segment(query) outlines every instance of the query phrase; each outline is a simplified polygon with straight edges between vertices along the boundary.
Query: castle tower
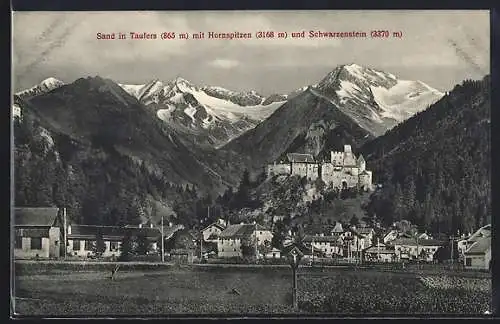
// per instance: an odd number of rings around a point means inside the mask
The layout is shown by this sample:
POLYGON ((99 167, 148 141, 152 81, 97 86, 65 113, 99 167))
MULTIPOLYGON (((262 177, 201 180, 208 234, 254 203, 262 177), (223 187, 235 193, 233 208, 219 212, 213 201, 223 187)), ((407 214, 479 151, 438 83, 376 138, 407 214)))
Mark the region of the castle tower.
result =
POLYGON ((363 156, 361 155, 363 154, 360 154, 357 160, 357 165, 359 169, 359 172, 361 172, 365 170, 366 168, 366 162, 363 156))

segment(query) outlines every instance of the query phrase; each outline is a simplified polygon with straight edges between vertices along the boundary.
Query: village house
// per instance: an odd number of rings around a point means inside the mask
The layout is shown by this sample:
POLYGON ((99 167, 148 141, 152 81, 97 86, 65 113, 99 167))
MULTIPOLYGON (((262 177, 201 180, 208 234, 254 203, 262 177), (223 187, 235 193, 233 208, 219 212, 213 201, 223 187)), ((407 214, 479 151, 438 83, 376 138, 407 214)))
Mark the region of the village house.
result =
POLYGON ((362 258, 362 251, 372 245, 372 241, 374 234, 373 229, 367 229, 362 231, 366 234, 361 234, 359 228, 358 230, 354 226, 344 231, 342 235, 344 252, 343 255, 350 259, 358 259, 358 260, 362 258))
POLYGON ((491 237, 491 223, 480 228, 475 232, 465 241, 465 248, 467 249, 478 240, 482 238, 489 237, 491 237))
POLYGON ((258 246, 265 245, 270 245, 272 240, 273 235, 271 229, 268 228, 259 224, 256 224, 255 227, 257 242, 258 246))
POLYGON ((364 250, 364 260, 367 262, 393 262, 397 261, 397 256, 395 250, 389 246, 381 242, 369 247, 364 250))
POLYGON ((144 235, 151 245, 151 251, 157 251, 158 247, 157 243, 161 236, 160 230, 151 224, 148 228, 141 225, 136 226, 128 225, 124 227, 114 226, 90 225, 80 225, 74 224, 68 226, 67 235, 67 256, 89 257, 93 255, 98 235, 101 235, 105 245, 105 249, 101 256, 106 257, 119 257, 121 244, 128 230, 131 236, 135 236, 144 235))
POLYGON ((340 235, 332 235, 326 236, 322 234, 318 235, 306 235, 303 240, 303 241, 306 246, 313 246, 313 249, 316 249, 326 256, 326 257, 341 256, 343 255, 342 242, 340 235))
POLYGON ((464 252, 464 264, 466 269, 476 269, 491 270, 491 237, 483 237, 478 239, 464 252))
POLYGON ((427 262, 431 262, 434 261, 434 255, 438 249, 444 245, 443 242, 433 239, 425 239, 403 238, 399 238, 391 242, 391 246, 393 246, 396 252, 397 258, 401 260, 419 260, 427 262))
POLYGON ((225 229, 225 226, 224 221, 220 220, 217 222, 215 222, 205 227, 202 231, 203 240, 206 242, 212 242, 216 243, 218 239, 219 234, 225 229))
POLYGON ((234 225, 230 225, 223 230, 219 235, 217 245, 218 257, 224 258, 239 257, 243 257, 242 245, 247 244, 247 246, 253 246, 256 251, 255 232, 255 224, 236 224, 234 225))
POLYGON ((14 257, 17 259, 40 258, 59 258, 61 251, 60 243, 61 241, 59 214, 59 208, 15 208, 14 212, 15 216, 14 223, 14 257))
POLYGON ((243 257, 242 246, 246 244, 249 248, 253 248, 253 253, 251 254, 258 257, 263 253, 260 253, 259 248, 261 245, 270 246, 272 239, 272 234, 271 230, 258 224, 236 224, 234 225, 230 225, 223 230, 219 235, 217 246, 218 256, 223 258, 232 257, 243 257))
POLYGON ((465 241, 464 262, 465 268, 470 269, 490 269, 491 265, 491 224, 487 224, 489 225, 484 226, 479 229, 474 233, 465 241))
POLYGON ((266 253, 265 256, 266 259, 277 259, 281 258, 281 252, 280 250, 276 248, 272 248, 272 250, 266 253))
POLYGON ((387 244, 397 239, 399 234, 397 230, 393 229, 390 230, 384 234, 383 239, 383 243, 386 244, 387 244))

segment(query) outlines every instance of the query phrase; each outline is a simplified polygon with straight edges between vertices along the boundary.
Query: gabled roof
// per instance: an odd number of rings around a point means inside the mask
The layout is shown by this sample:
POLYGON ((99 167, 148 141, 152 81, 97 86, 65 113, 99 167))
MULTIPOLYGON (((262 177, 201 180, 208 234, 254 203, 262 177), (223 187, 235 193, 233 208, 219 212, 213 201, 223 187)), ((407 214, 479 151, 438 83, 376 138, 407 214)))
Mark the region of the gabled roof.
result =
POLYGON ((303 240, 305 242, 336 242, 339 240, 339 236, 329 236, 311 235, 306 235, 303 240))
POLYGON ((357 232, 364 235, 371 233, 375 232, 374 231, 374 229, 370 227, 363 227, 365 228, 361 228, 357 229, 357 232))
POLYGON ((377 244, 371 246, 365 249, 364 251, 370 253, 393 254, 394 252, 395 254, 395 250, 388 247, 390 246, 382 243, 379 243, 377 247, 377 244))
POLYGON ((211 227, 215 227, 221 230, 224 230, 225 227, 219 223, 215 222, 210 224, 209 225, 202 229, 202 231, 204 231, 209 228, 211 227))
POLYGON ((232 238, 236 238, 247 237, 253 234, 254 233, 255 225, 251 224, 239 224, 237 225, 230 225, 219 234, 219 238, 223 238, 225 239, 232 238))
POLYGON ((70 230, 68 233, 68 238, 95 237, 99 232, 105 237, 121 237, 125 236, 126 228, 117 226, 111 226, 89 225, 82 225, 72 224, 70 230))
POLYGON ((315 161, 312 155, 311 154, 293 153, 288 153, 287 156, 289 162, 308 163, 314 163, 315 161))
MULTIPOLYGON (((164 233, 163 233, 165 241, 171 238, 177 231, 184 229, 184 226, 181 224, 176 224, 178 225, 169 226, 165 226, 163 227, 164 233)), ((161 226, 160 228, 160 236, 161 234, 161 226)))
MULTIPOLYGON (((417 240, 413 238, 399 238, 391 242, 391 245, 402 245, 417 246, 417 240)), ((432 239, 419 239, 418 241, 418 245, 423 246, 442 246, 443 242, 438 240, 432 239)))
POLYGON ((270 231, 271 229, 265 226, 258 224, 256 224, 256 230, 263 231, 270 231))
POLYGON ((344 231, 342 227, 342 224, 339 222, 338 221, 332 231, 332 233, 343 233, 344 231))
POLYGON ((68 238, 93 238, 100 232, 104 238, 121 238, 125 236, 129 231, 133 235, 138 235, 142 234, 151 239, 158 238, 161 234, 160 229, 155 228, 132 226, 123 227, 117 226, 87 225, 79 225, 75 224, 71 226, 71 234, 68 233, 68 238))
POLYGON ((359 162, 366 162, 362 154, 360 154, 357 160, 359 162))
POLYGON ((46 227, 54 226, 58 215, 59 209, 52 207, 43 208, 39 207, 34 207, 32 208, 15 208, 15 220, 14 225, 17 226, 48 226, 46 227))
POLYGON ((489 250, 487 249, 491 249, 491 237, 487 237, 479 239, 470 246, 465 252, 465 254, 471 255, 472 254, 484 254, 489 250))
POLYGON ((471 242, 475 242, 475 241, 484 237, 490 237, 491 235, 491 224, 489 224, 484 226, 479 229, 469 237, 468 241, 471 242))

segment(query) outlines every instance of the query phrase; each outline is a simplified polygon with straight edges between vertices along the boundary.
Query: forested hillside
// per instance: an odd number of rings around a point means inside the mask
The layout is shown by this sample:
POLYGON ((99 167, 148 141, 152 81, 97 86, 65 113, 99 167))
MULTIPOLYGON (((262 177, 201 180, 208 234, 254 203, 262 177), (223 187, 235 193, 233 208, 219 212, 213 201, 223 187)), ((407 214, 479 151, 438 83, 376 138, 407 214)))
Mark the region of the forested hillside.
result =
POLYGON ((370 215, 377 214, 387 225, 396 220, 406 219, 427 229, 443 233, 469 232, 484 224, 491 222, 491 210, 490 115, 490 76, 480 81, 466 80, 426 110, 418 114, 362 147, 362 152, 366 158, 368 168, 373 170, 374 180, 383 187, 373 194, 367 210, 370 215))

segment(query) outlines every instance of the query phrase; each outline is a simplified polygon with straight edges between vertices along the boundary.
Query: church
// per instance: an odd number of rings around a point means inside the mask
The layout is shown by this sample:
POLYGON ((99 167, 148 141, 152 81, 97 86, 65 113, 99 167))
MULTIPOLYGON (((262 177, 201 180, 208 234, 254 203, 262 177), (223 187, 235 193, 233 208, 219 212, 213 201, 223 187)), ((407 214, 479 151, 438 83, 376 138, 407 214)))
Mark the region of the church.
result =
POLYGON ((267 166, 267 175, 269 176, 281 174, 286 175, 297 175, 301 177, 306 177, 309 181, 314 181, 319 178, 332 188, 345 189, 355 187, 367 191, 372 191, 372 172, 366 169, 366 162, 361 154, 357 158, 352 151, 351 145, 344 145, 344 151, 332 151, 330 155, 330 161, 320 162, 316 161, 311 154, 292 153, 288 153, 286 162, 273 163, 267 166))

